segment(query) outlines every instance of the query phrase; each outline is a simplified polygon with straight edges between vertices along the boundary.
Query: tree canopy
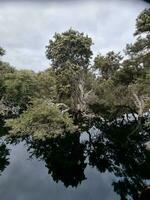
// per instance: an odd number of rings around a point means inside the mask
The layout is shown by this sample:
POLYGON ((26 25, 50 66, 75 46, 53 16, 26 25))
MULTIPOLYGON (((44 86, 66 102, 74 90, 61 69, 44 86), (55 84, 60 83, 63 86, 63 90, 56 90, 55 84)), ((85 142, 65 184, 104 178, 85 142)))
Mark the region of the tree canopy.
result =
POLYGON ((56 33, 53 38, 54 38, 54 40, 50 40, 48 46, 46 46, 46 57, 52 61, 52 67, 57 69, 63 67, 68 62, 70 62, 72 64, 77 65, 83 68, 83 67, 87 68, 89 64, 91 56, 92 56, 91 46, 92 44, 92 39, 86 35, 83 35, 85 34, 79 32, 72 29, 69 29, 68 31, 61 33, 63 34, 56 33))
MULTIPOLYGON (((150 69, 149 65, 150 61, 150 9, 145 9, 137 18, 136 23, 135 38, 135 42, 127 45, 124 51, 125 54, 111 51, 105 54, 99 53, 92 58, 93 53, 91 49, 93 42, 89 36, 72 29, 62 33, 55 33, 54 37, 51 39, 46 47, 46 57, 51 61, 51 67, 45 71, 36 73, 29 70, 18 70, 12 67, 7 63, 0 61, 0 114, 5 120, 7 117, 6 124, 11 129, 9 134, 18 135, 27 135, 31 134, 33 138, 44 138, 59 135, 66 131, 71 131, 76 127, 76 119, 82 117, 91 120, 95 117, 101 119, 106 122, 114 122, 121 118, 122 122, 131 115, 134 120, 142 121, 145 114, 149 111, 150 105, 150 69)), ((4 56, 5 51, 0 47, 0 56, 4 56)))

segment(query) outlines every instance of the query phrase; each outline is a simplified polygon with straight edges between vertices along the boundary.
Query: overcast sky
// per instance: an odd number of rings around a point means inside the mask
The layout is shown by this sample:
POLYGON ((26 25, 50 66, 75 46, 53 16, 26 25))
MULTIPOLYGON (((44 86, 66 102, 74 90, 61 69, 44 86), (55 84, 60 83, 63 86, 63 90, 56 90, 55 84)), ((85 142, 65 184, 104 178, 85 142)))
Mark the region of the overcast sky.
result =
POLYGON ((135 20, 138 14, 145 8, 149 7, 149 4, 142 0, 54 0, 36 0, 21 1, 17 0, 16 1, 10 0, 0 0, 0 44, 7 52, 3 59, 11 63, 11 65, 15 66, 20 69, 22 68, 31 69, 37 71, 45 69, 49 66, 49 62, 45 56, 45 47, 48 43, 49 39, 51 39, 55 32, 63 32, 71 27, 87 34, 92 37, 94 44, 92 48, 95 55, 99 52, 104 53, 111 50, 120 51, 125 47, 126 43, 130 43, 134 40, 133 35, 135 28, 135 20))

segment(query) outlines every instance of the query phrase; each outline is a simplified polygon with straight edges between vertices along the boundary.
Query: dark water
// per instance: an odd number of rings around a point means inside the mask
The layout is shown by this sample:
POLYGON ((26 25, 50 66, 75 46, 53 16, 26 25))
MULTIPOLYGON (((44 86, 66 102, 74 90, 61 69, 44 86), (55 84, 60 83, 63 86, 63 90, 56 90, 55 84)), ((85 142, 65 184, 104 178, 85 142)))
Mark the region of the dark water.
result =
POLYGON ((53 139, 45 142, 32 141, 29 139, 19 142, 16 144, 8 144, 2 135, 0 142, 0 199, 5 200, 49 200, 47 199, 55 200, 59 199, 63 200, 84 200, 98 200, 137 199, 140 191, 141 191, 149 184, 150 176, 150 152, 146 151, 143 145, 145 141, 149 139, 149 130, 139 130, 134 124, 126 126, 106 128, 101 131, 97 131, 92 130, 90 135, 91 140, 86 140, 87 136, 86 134, 82 135, 82 141, 80 135, 77 133, 73 135, 68 134, 66 137, 53 139))

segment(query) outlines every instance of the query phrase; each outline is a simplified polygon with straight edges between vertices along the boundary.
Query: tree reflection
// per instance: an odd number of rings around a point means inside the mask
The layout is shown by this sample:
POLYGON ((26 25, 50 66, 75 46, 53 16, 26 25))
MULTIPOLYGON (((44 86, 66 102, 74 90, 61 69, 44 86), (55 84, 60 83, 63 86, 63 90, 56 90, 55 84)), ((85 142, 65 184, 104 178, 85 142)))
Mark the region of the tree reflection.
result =
POLYGON ((77 187, 82 181, 86 179, 84 172, 84 170, 86 167, 86 162, 91 166, 97 168, 100 173, 108 172, 114 174, 115 177, 112 184, 115 192, 120 195, 121 200, 133 199, 135 200, 139 199, 139 193, 143 191, 146 185, 146 180, 150 179, 150 152, 145 149, 144 143, 150 139, 149 136, 150 131, 147 126, 147 128, 139 126, 139 124, 134 122, 126 124, 119 124, 121 125, 113 124, 110 125, 95 123, 97 126, 96 128, 100 130, 92 137, 92 131, 88 131, 90 137, 88 141, 80 142, 80 134, 78 133, 71 134, 67 133, 64 137, 59 137, 52 139, 44 141, 39 141, 28 140, 28 144, 30 155, 33 156, 33 155, 45 161, 49 173, 52 177, 55 182, 62 181, 66 187, 70 186, 77 187))
POLYGON ((3 123, 4 122, 0 121, 0 176, 1 174, 9 164, 9 160, 8 155, 9 157, 9 151, 4 141, 3 136, 7 134, 7 130, 4 128, 3 127, 3 123))
POLYGON ((9 164, 8 158, 9 152, 9 151, 6 146, 5 144, 0 141, 0 176, 1 174, 9 164))
POLYGON ((80 136, 79 132, 74 134, 67 134, 62 138, 58 137, 53 139, 41 142, 37 141, 28 142, 30 143, 29 148, 30 154, 32 151, 32 155, 36 155, 36 157, 41 158, 44 160, 48 169, 49 174, 52 176, 54 181, 59 182, 57 181, 62 181, 67 188, 69 186, 76 187, 85 179, 84 170, 86 166, 84 152, 85 145, 80 143, 80 136))
POLYGON ((101 129, 101 133, 92 139, 92 145, 87 145, 91 148, 88 150, 89 158, 89 165, 96 166, 98 170, 102 173, 108 171, 113 173, 116 177, 116 181, 113 182, 114 190, 116 192, 121 196, 121 200, 124 200, 132 198, 137 200, 139 196, 139 192, 143 190, 145 186, 145 182, 144 179, 150 179, 150 152, 146 151, 144 145, 144 141, 146 141, 149 136, 149 131, 142 129, 136 124, 128 124, 120 126, 113 125, 106 128, 101 129))

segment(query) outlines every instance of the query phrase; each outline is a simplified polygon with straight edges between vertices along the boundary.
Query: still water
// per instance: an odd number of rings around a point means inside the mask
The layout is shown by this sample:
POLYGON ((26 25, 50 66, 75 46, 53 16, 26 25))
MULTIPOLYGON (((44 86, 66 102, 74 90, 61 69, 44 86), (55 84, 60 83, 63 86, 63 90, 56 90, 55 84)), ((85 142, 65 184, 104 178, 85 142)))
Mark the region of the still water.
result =
POLYGON ((144 133, 142 136, 135 136, 127 142, 127 136, 136 128, 132 126, 117 128, 103 131, 103 135, 100 131, 96 136, 91 134, 91 140, 84 141, 79 134, 75 135, 68 135, 60 140, 60 138, 43 142, 34 142, 30 140, 26 140, 11 144, 5 141, 4 137, 1 137, 0 142, 0 199, 3 200, 55 200, 59 199, 64 200, 108 200, 131 199, 137 199, 138 192, 142 190, 149 183, 150 173, 150 161, 149 152, 145 152, 143 143, 147 138, 147 134, 144 133))
POLYGON ((82 182, 77 188, 70 187, 66 188, 60 180, 58 183, 54 182, 52 177, 48 174, 48 170, 45 166, 45 163, 36 159, 30 159, 25 147, 22 143, 15 146, 11 146, 10 164, 7 168, 2 174, 0 178, 0 195, 3 200, 9 200, 13 199, 18 200, 39 200, 44 199, 42 200, 53 199, 71 200, 81 199, 94 200, 101 199, 105 200, 114 199, 118 199, 116 194, 113 191, 111 184, 113 177, 112 175, 106 172, 105 174, 100 174, 96 169, 87 166, 85 170, 85 175, 87 179, 82 182))

